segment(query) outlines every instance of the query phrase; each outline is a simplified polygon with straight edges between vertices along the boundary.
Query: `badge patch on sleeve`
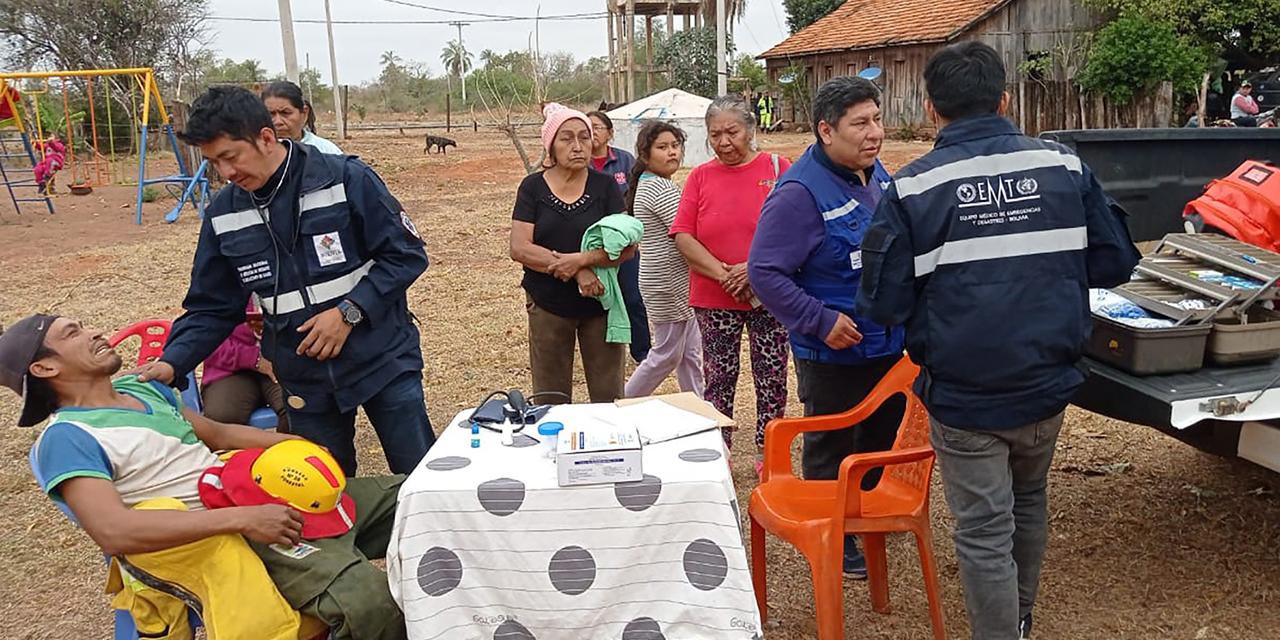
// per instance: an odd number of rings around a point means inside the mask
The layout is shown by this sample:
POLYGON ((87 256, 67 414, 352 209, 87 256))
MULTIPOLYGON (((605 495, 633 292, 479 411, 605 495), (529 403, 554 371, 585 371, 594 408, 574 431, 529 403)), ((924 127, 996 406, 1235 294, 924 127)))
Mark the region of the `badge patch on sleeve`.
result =
POLYGON ((338 232, 313 236, 313 239, 319 264, 321 267, 344 263, 346 259, 338 232))
POLYGON ((407 231, 414 237, 421 240, 421 236, 405 211, 400 211, 400 217, 402 224, 407 231))

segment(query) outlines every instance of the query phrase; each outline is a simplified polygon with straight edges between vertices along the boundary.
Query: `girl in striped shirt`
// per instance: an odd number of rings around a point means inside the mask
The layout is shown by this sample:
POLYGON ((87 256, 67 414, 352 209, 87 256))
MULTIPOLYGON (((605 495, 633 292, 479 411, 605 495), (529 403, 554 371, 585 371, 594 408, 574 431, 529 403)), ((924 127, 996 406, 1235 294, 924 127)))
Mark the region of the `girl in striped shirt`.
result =
POLYGON ((641 128, 636 144, 637 162, 631 170, 628 209, 645 225, 640 254, 640 291, 653 326, 653 345, 648 355, 634 372, 625 385, 625 397, 650 396, 666 377, 675 370, 681 391, 691 391, 702 397, 703 389, 701 336, 689 300, 689 268, 669 234, 679 206, 682 189, 670 179, 680 167, 686 135, 680 128, 670 122, 652 121, 641 128))

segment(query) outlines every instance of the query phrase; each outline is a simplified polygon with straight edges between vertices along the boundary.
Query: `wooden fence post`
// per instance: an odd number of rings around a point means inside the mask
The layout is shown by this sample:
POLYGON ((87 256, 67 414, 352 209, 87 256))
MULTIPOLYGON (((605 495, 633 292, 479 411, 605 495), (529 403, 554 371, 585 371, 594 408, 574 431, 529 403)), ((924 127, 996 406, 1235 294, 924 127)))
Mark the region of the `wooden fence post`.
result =
POLYGON ((343 124, 343 129, 345 138, 350 138, 350 129, 348 125, 349 99, 349 85, 342 85, 341 90, 341 104, 342 112, 341 116, 343 124))

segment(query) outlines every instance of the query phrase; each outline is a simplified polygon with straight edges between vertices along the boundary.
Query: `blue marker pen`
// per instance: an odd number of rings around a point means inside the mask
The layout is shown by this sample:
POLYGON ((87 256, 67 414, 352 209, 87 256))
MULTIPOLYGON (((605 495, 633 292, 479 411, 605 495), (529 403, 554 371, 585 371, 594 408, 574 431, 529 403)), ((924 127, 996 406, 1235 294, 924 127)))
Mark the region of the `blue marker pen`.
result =
POLYGON ((1256 264, 1257 260, 1251 256, 1243 253, 1240 257, 1246 261, 1252 264, 1256 264))

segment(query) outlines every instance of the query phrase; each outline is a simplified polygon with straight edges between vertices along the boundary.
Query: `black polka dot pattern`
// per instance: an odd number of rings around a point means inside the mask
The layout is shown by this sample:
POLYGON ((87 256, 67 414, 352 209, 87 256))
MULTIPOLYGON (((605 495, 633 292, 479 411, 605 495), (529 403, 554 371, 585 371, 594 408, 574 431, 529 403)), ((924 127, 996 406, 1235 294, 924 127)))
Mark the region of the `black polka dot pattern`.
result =
POLYGON ((689 462, 707 462, 714 461, 721 458, 721 452, 707 448, 700 448, 685 451, 679 454, 679 459, 689 462))
POLYGON ((419 560, 417 571, 418 584, 427 595, 435 597, 445 595, 454 589, 460 584, 463 572, 460 559, 453 551, 439 547, 432 547, 419 560))
POLYGON ((513 442, 512 446, 516 448, 524 448, 536 446, 540 445, 540 441, 528 435, 521 433, 523 434, 517 434, 513 436, 513 442))
POLYGON ((513 620, 506 620, 495 630, 493 640, 536 640, 535 636, 525 627, 521 624, 513 620))
POLYGON ((707 539, 697 539, 687 547, 683 557, 683 565, 686 576, 692 586, 703 591, 711 591, 720 586, 727 578, 728 564, 726 555, 718 545, 707 539))
POLYGON ((429 461, 425 464, 426 468, 435 471, 451 471, 465 468, 471 464, 471 459, 458 456, 446 456, 429 461))
POLYGON ((567 546, 556 552, 551 559, 548 570, 551 583, 559 591, 567 595, 579 595, 587 591, 594 582, 596 575, 596 564, 591 554, 580 546, 567 546))
POLYGON ((621 636, 621 640, 666 640, 665 636, 662 632, 658 623, 651 618, 645 617, 640 617, 633 620, 626 625, 621 636))
POLYGON ((516 512, 522 504, 526 494, 525 484, 517 480, 509 478, 500 478, 480 484, 477 491, 478 499, 485 510, 494 515, 501 516, 507 516, 516 512))
POLYGON ((615 495, 619 503, 628 510, 636 512, 644 511, 656 503, 662 490, 662 480, 654 475, 645 474, 640 482, 616 483, 614 487, 615 495))

